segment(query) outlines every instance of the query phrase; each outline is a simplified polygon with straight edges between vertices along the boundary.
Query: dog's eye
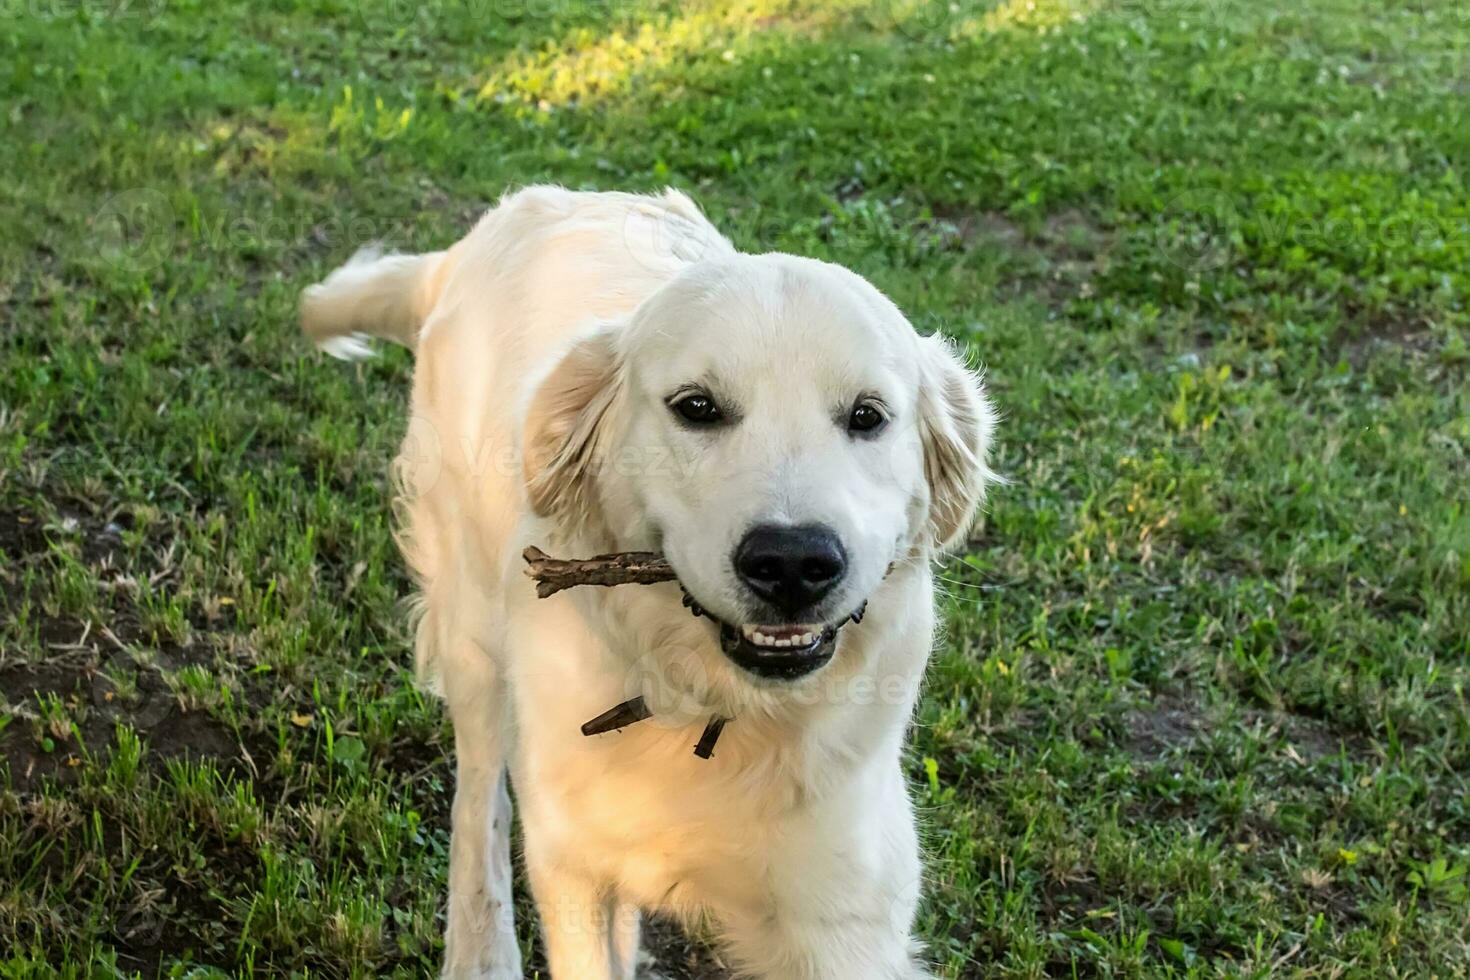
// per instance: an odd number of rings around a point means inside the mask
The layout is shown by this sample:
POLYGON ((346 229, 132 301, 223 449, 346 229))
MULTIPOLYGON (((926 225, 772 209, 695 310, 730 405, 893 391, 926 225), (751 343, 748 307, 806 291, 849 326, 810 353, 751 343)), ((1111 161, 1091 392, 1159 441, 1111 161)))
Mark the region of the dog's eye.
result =
POLYGON ((862 402, 854 407, 848 421, 848 428, 850 432, 868 434, 873 433, 882 428, 887 421, 886 415, 876 406, 869 402, 862 402))
POLYGON ((710 396, 701 392, 691 392, 678 398, 670 403, 671 409, 684 420, 695 425, 707 425, 717 423, 723 419, 723 415, 719 407, 710 396))

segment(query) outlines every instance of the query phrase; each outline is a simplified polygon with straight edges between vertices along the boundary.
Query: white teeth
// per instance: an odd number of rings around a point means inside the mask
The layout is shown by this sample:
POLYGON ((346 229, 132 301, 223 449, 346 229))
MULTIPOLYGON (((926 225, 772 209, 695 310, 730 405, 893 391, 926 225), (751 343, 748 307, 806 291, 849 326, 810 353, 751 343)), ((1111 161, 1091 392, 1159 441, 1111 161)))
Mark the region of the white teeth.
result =
POLYGON ((741 626, 741 633, 746 640, 754 645, 770 648, 800 648, 809 646, 825 636, 825 630, 819 629, 778 637, 762 633, 758 627, 751 625, 741 626))

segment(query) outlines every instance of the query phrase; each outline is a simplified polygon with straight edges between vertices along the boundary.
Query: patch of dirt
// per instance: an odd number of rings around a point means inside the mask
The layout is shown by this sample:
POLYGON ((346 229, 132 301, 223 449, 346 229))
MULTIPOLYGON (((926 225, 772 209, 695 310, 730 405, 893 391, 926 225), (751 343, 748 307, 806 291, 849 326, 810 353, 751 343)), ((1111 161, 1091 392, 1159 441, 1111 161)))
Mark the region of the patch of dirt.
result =
POLYGON ((1054 922, 1070 919, 1084 919, 1089 911, 1106 908, 1110 905, 1113 897, 1104 894, 1091 877, 1075 877, 1064 879, 1051 875, 1046 875, 1041 879, 1038 895, 1041 906, 1048 920, 1054 922))
POLYGON ((1174 695, 1157 695, 1149 707, 1129 710, 1124 717, 1125 731, 1125 746, 1130 754, 1149 761, 1156 761, 1166 756, 1171 749, 1189 745, 1204 728, 1202 710, 1196 702, 1174 695))
POLYGON ((120 965, 145 977, 160 976, 164 964, 183 957, 199 947, 198 923, 217 921, 221 918, 221 910, 217 902, 194 886, 180 882, 170 876, 163 879, 164 886, 139 898, 111 923, 111 935, 118 951, 120 965))
POLYGON ((921 223, 921 230, 943 229, 947 244, 964 248, 979 246, 993 247, 1011 251, 1024 247, 1027 237, 1025 230, 1017 223, 1000 212, 971 210, 940 205, 932 209, 935 216, 933 221, 921 223))
POLYGON ((1362 757, 1368 750, 1368 744, 1360 733, 1341 731, 1325 720, 1299 711, 1262 711, 1248 708, 1242 717, 1248 722, 1268 726, 1267 734, 1277 729, 1288 745, 1288 754, 1294 754, 1305 764, 1337 756, 1343 750, 1352 756, 1362 757))
POLYGON ((646 963, 639 970, 639 980, 726 980, 733 976, 720 960, 716 952, 705 945, 689 938, 676 924, 664 919, 654 918, 645 925, 643 946, 646 963))
MULTIPOLYGON (((243 742, 229 726, 202 710, 187 710, 164 676, 189 664, 213 663, 213 650, 202 645, 170 646, 149 652, 148 662, 137 661, 99 631, 80 623, 56 620, 53 631, 67 637, 62 649, 48 650, 45 660, 0 662, 0 699, 11 707, 15 719, 0 732, 0 766, 9 771, 5 795, 24 807, 41 806, 55 794, 40 792, 42 781, 64 788, 76 784, 85 755, 105 758, 115 747, 118 724, 128 724, 145 742, 141 765, 156 773, 172 759, 212 760, 225 775, 250 780, 274 748, 270 738, 247 734, 243 742)), ((106 921, 106 934, 125 969, 155 977, 163 963, 200 947, 200 929, 222 929, 219 903, 195 880, 153 857, 143 854, 136 895, 106 921)), ((212 872, 248 881, 259 861, 249 848, 202 830, 207 839, 202 841, 212 872)), ((117 824, 107 821, 103 836, 109 854, 121 848, 117 824)), ((47 871, 54 880, 64 877, 68 870, 59 864, 47 871)), ((6 787, 7 777, 0 773, 0 787, 6 787)), ((60 856, 64 847, 48 852, 60 856)))
MULTIPOLYGON (((189 664, 207 663, 212 658, 200 647, 157 651, 151 665, 139 664, 121 650, 104 659, 97 650, 70 650, 38 663, 16 663, 0 668, 0 696, 18 716, 0 734, 0 757, 9 768, 12 789, 23 794, 35 788, 40 780, 50 778, 65 786, 72 782, 83 752, 101 754, 113 746, 118 723, 128 723, 147 743, 147 763, 155 768, 174 757, 218 758, 225 770, 242 761, 242 748, 231 729, 202 711, 185 711, 162 674, 189 664)), ((77 626, 72 629, 73 638, 84 628, 77 626)))
POLYGON ((1003 213, 940 205, 933 208, 937 218, 955 231, 952 236, 959 247, 1003 253, 1009 269, 1010 293, 1015 296, 1040 294, 1053 305, 1094 296, 1094 281, 1109 269, 1117 235, 1080 208, 1068 208, 1049 214, 1031 228, 1003 213))
MULTIPOLYGON (((906 225, 904 231, 934 250, 944 252, 980 252, 995 255, 1004 267, 1007 293, 1013 297, 1040 294, 1054 305, 1094 296, 1094 281, 1108 271, 1119 236, 1082 208, 1067 208, 1048 214, 1037 222, 1023 223, 1004 213, 941 201, 928 203, 933 217, 906 225)), ((832 188, 834 197, 847 206, 865 197, 869 191, 860 172, 846 178, 832 188)))
POLYGON ((1427 356, 1436 349, 1436 341, 1429 324, 1418 318, 1393 318, 1379 315, 1355 330, 1343 329, 1337 339, 1338 355, 1357 371, 1361 371, 1378 355, 1387 351, 1403 351, 1418 357, 1427 356))
MULTIPOLYGON (((57 505, 50 520, 32 511, 0 510, 0 551, 7 559, 0 562, 0 617, 14 617, 25 604, 24 569, 45 567, 54 551, 62 551, 91 569, 101 592, 120 600, 112 615, 95 630, 74 618, 48 613, 39 596, 33 596, 28 615, 35 623, 41 650, 70 650, 90 639, 92 649, 111 649, 122 642, 133 642, 141 633, 139 616, 129 601, 139 578, 147 577, 156 582, 167 577, 170 568, 128 569, 117 558, 123 546, 122 534, 135 526, 134 516, 118 508, 109 513, 89 512, 82 507, 57 505)), ((17 659, 34 659, 35 652, 0 648, 0 666, 17 659)))
POLYGON ((952 212, 949 217, 962 231, 969 234, 968 240, 979 240, 1007 247, 1020 248, 1028 239, 1025 230, 1017 223, 1008 217, 998 212, 982 212, 975 214, 967 214, 963 212, 952 212))
POLYGON ((395 738, 388 747, 383 763, 386 768, 402 774, 408 783, 414 783, 435 772, 442 774, 447 780, 451 780, 454 772, 454 759, 444 744, 436 740, 428 741, 421 738, 395 738))
POLYGON ((59 541, 76 540, 83 561, 93 564, 109 561, 122 542, 121 534, 133 526, 133 515, 121 510, 105 515, 95 515, 73 507, 58 507, 56 519, 46 523, 34 513, 14 510, 0 510, 0 549, 9 557, 21 563, 49 552, 53 538, 59 541))
POLYGON ((47 540, 42 526, 32 515, 10 510, 0 510, 0 551, 12 559, 21 559, 47 550, 47 540))
MULTIPOLYGON (((1192 698, 1173 694, 1158 694, 1149 706, 1130 709, 1124 716, 1124 746, 1131 755, 1146 761, 1157 762, 1174 749, 1189 750, 1200 736, 1218 727, 1222 721, 1211 717, 1205 707, 1192 698)), ((1343 749, 1354 755, 1366 752, 1366 745, 1358 734, 1340 732, 1327 721, 1301 712, 1271 711, 1248 707, 1242 708, 1232 723, 1261 730, 1259 737, 1267 740, 1278 735, 1287 743, 1283 751, 1300 763, 1307 764, 1335 756, 1343 749)))
POLYGON ((1043 220, 1041 232, 1033 239, 1045 248, 1048 254, 1058 259, 1069 259, 1090 262, 1105 254, 1112 247, 1114 235, 1083 210, 1076 208, 1067 208, 1049 215, 1043 220))
MULTIPOLYGON (((114 743, 117 725, 125 722, 149 743, 148 764, 156 766, 175 756, 218 757, 226 766, 242 758, 235 734, 204 712, 187 710, 169 684, 166 676, 188 665, 209 666, 216 661, 214 648, 202 640, 156 643, 148 636, 131 601, 133 576, 165 577, 168 570, 128 568, 117 563, 125 532, 135 525, 131 513, 52 502, 53 517, 11 509, 0 511, 0 546, 8 560, 0 565, 0 586, 14 586, 23 580, 17 570, 48 561, 53 549, 64 548, 90 567, 113 600, 98 621, 84 621, 65 614, 53 614, 34 601, 28 610, 39 646, 35 649, 0 649, 0 700, 15 717, 0 733, 0 759, 9 769, 12 790, 24 794, 48 777, 68 786, 85 753, 102 754, 114 743)), ((0 588, 0 615, 8 615, 25 600, 18 588, 0 588)))

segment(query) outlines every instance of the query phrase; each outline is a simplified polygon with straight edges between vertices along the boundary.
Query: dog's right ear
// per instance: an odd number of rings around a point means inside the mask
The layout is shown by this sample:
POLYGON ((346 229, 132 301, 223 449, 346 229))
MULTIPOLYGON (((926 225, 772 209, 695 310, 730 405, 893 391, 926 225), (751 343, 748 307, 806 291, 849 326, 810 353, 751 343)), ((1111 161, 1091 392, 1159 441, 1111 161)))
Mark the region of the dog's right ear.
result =
POLYGON ((533 392, 523 427, 522 462, 524 482, 532 509, 542 517, 560 516, 577 523, 589 516, 596 500, 593 487, 600 434, 621 389, 621 356, 616 343, 618 324, 600 323, 577 337, 533 392))
POLYGON ((959 353, 943 337, 931 336, 920 339, 923 369, 920 393, 920 427, 924 448, 924 463, 931 494, 930 519, 933 546, 942 553, 960 544, 974 519, 988 484, 999 479, 988 465, 989 444, 997 416, 986 395, 981 378, 967 368, 959 353))

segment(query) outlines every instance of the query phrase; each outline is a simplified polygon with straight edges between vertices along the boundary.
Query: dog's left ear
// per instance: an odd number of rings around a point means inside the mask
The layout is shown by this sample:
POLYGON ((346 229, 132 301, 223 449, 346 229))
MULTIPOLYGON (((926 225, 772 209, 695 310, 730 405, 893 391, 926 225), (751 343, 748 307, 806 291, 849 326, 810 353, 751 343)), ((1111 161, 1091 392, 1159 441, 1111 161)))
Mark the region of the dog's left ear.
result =
POLYGON ((921 378, 918 408, 926 477, 930 488, 930 542, 940 553, 961 544, 970 527, 989 483, 997 478, 988 465, 989 446, 996 415, 986 396, 980 375, 969 370, 952 344, 937 335, 921 338, 921 378))
POLYGON ((561 516, 577 522, 590 515, 600 433, 617 400, 621 374, 621 355, 616 344, 616 324, 598 324, 578 337, 534 390, 523 427, 522 460, 524 483, 532 510, 542 517, 561 516))

